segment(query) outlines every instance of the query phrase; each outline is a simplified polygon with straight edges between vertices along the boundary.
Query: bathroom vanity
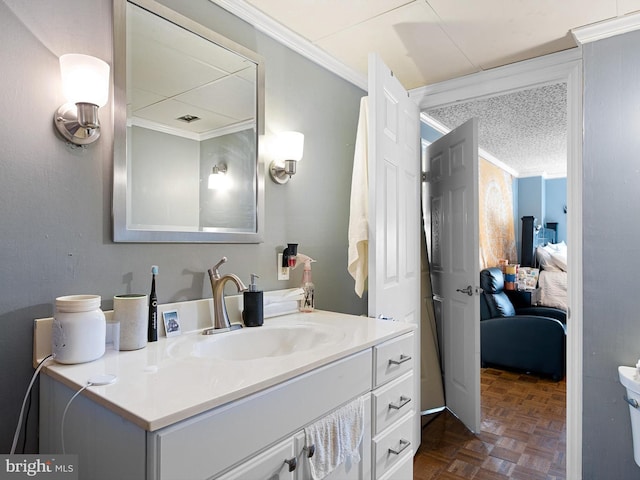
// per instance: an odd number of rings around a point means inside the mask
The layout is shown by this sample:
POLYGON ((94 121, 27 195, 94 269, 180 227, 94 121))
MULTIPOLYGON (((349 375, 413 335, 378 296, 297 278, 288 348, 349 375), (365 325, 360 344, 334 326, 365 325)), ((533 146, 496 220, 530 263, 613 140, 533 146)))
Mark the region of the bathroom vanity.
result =
POLYGON ((414 326, 407 323, 387 321, 321 311, 303 314, 297 313, 265 320, 265 325, 206 337, 197 331, 170 338, 163 337, 143 349, 129 352, 108 351, 99 361, 76 365, 47 364, 40 382, 40 453, 62 453, 61 416, 72 395, 98 375, 116 375, 115 384, 89 387, 74 399, 68 410, 64 426, 65 453, 79 454, 80 478, 105 479, 310 479, 308 458, 314 447, 305 444, 304 428, 359 397, 363 399, 365 415, 364 436, 360 446, 361 461, 355 465, 342 464, 328 479, 412 479, 417 401, 414 390, 414 326))

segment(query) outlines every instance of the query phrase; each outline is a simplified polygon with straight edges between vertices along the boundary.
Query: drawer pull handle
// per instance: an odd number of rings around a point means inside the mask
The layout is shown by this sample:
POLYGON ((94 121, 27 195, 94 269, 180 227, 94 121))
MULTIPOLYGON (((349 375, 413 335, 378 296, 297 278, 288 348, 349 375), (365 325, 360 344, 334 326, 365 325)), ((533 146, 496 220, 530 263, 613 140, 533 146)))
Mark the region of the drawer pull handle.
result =
POLYGON ((288 471, 291 472, 295 471, 295 470, 297 466, 297 461, 296 457, 292 457, 291 459, 286 459, 285 458, 284 463, 288 465, 288 471))
POLYGON ((398 455, 400 454, 407 448, 411 445, 411 442, 407 440, 401 439, 400 440, 400 444, 398 449, 396 450, 391 448, 387 449, 390 454, 398 455))
POLYGON ((400 396, 400 399, 398 403, 389 403, 389 408, 392 409, 399 410, 404 406, 408 404, 411 400, 411 398, 410 397, 400 396))
POLYGON ((313 457, 314 454, 316 449, 315 444, 313 444, 307 447, 305 445, 304 449, 307 453, 307 458, 309 458, 313 457))
POLYGON ((412 359, 412 357, 408 355, 401 354, 398 360, 390 359, 388 360, 389 365, 399 365, 408 361, 412 359))

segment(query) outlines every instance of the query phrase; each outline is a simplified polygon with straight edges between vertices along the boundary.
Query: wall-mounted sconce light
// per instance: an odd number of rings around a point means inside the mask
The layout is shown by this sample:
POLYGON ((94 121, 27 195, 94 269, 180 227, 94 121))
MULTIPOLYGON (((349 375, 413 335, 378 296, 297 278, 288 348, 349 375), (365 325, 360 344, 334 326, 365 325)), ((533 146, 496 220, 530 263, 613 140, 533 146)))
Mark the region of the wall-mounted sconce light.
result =
POLYGON ((216 165, 212 168, 212 172, 208 178, 208 188, 214 190, 219 190, 224 189, 228 187, 228 179, 226 175, 227 171, 227 166, 224 164, 220 164, 220 166, 216 165))
POLYGON ((276 159, 271 162, 270 167, 270 175, 274 182, 281 184, 287 183, 292 175, 296 174, 296 164, 303 158, 304 134, 297 132, 282 132, 277 136, 275 152, 276 159))
POLYGON ((109 66, 106 62, 91 56, 79 54, 67 54, 60 57, 60 64, 63 94, 68 103, 61 106, 57 111, 54 117, 54 123, 63 137, 73 144, 78 145, 86 145, 92 143, 100 137, 100 126, 98 118, 98 108, 103 106, 108 102, 109 88, 109 66))

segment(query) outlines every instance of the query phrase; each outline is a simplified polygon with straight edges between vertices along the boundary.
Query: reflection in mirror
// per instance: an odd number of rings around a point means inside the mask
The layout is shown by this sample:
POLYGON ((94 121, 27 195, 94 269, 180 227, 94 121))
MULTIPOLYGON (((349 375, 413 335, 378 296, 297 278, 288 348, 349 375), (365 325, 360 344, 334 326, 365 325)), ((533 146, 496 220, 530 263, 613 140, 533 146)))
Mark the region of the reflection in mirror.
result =
POLYGON ((197 23, 150 0, 115 1, 115 54, 116 112, 114 170, 114 241, 142 242, 261 242, 263 182, 258 142, 262 128, 263 111, 264 73, 260 57, 197 23), (224 177, 223 188, 209 188, 209 178, 214 171, 224 177))

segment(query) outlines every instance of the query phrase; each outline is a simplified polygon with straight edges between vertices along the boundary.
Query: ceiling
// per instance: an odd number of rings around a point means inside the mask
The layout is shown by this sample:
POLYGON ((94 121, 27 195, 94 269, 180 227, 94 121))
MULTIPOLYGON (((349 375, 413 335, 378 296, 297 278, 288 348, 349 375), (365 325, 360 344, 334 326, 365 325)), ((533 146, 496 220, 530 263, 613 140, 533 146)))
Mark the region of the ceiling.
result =
MULTIPOLYGON (((368 52, 377 52, 404 86, 408 90, 524 60, 576 47, 571 29, 622 16, 640 10, 640 0, 470 0, 256 0, 228 1, 218 3, 246 3, 295 34, 296 42, 305 42, 354 71, 356 78, 366 79, 368 52)), ((566 101, 561 87, 510 95, 430 112, 448 127, 455 127, 470 114, 480 117, 480 146, 512 169, 516 176, 543 174, 554 176, 561 175, 564 168, 552 163, 566 164, 566 101)))
POLYGON ((478 118, 478 130, 479 146, 483 157, 497 164, 516 177, 541 176, 548 178, 566 177, 567 167, 567 110, 566 83, 560 83, 467 102, 426 111, 426 115, 446 128, 438 130, 447 132, 460 125, 470 118, 474 117, 478 118))
POLYGON ((574 28, 621 16, 640 10, 640 0, 354 0, 243 0, 366 77, 368 52, 376 51, 407 90, 419 87, 519 61, 575 47, 575 42, 570 32, 574 28))

